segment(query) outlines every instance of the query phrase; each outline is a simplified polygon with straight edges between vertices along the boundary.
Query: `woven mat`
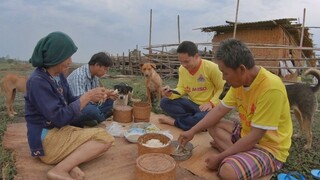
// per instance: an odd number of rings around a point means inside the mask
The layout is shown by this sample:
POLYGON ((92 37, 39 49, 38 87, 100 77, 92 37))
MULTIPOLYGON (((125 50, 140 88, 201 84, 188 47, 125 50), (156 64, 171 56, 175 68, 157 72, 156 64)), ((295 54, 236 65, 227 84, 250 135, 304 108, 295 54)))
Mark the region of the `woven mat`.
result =
MULTIPOLYGON (((80 168, 86 173, 86 179, 91 180, 125 179, 127 180, 134 179, 135 171, 135 161, 138 156, 137 145, 130 143, 123 138, 117 137, 114 146, 108 150, 106 154, 96 159, 81 165, 80 168)), ((15 159, 16 173, 15 180, 41 180, 46 179, 46 172, 54 166, 44 164, 40 160, 31 157, 26 136, 27 131, 26 127, 26 123, 16 123, 8 125, 3 138, 3 147, 11 151, 15 159)), ((176 170, 176 175, 177 179, 203 179, 178 166, 176 170)), ((108 121, 100 126, 107 126, 112 121, 108 121)), ((129 127, 130 123, 124 124, 129 127)))
MULTIPOLYGON (((83 164, 79 167, 86 173, 86 179, 93 180, 122 179, 131 180, 129 179, 134 179, 135 171, 135 161, 138 156, 137 149, 137 145, 128 142, 122 137, 117 137, 114 146, 108 150, 106 154, 92 161, 83 164)), ((12 152, 15 159, 15 164, 17 173, 14 179, 21 180, 19 179, 28 180, 45 179, 47 171, 54 166, 44 164, 39 160, 31 157, 26 137, 26 123, 16 123, 8 125, 3 138, 3 147, 10 150, 12 152)), ((217 153, 217 151, 210 147, 209 142, 212 139, 206 131, 201 133, 197 134, 191 142, 194 146, 198 146, 193 150, 193 154, 191 158, 185 161, 177 161, 176 179, 180 179, 220 179, 216 176, 216 172, 208 170, 205 166, 204 159, 212 153, 217 153)), ((173 135, 175 141, 179 135, 181 130, 171 126, 158 123, 158 115, 153 113, 152 113, 150 118, 151 122, 161 129, 170 131, 173 135)), ((106 128, 112 121, 107 121, 100 125, 106 128)), ((130 123, 123 123, 126 127, 130 127, 130 123)), ((263 178, 259 180, 270 179, 270 176, 263 178)))

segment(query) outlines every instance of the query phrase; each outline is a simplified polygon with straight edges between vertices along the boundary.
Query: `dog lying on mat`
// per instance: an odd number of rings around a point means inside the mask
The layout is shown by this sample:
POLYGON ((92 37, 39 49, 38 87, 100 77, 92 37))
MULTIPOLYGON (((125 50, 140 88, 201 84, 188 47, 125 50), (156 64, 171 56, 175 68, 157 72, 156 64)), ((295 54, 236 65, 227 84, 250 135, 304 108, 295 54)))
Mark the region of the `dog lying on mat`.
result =
POLYGON ((24 93, 26 92, 26 83, 28 78, 24 76, 21 76, 16 74, 10 73, 11 74, 7 74, 1 81, 1 88, 5 96, 7 112, 10 117, 12 117, 17 114, 14 110, 13 105, 13 104, 16 94, 17 91, 24 93))
POLYGON ((124 83, 121 83, 114 86, 114 90, 118 93, 118 98, 114 101, 113 106, 114 107, 118 105, 128 105, 130 101, 131 102, 137 102, 141 101, 139 99, 135 99, 132 97, 133 93, 133 88, 130 86, 124 83))
POLYGON ((158 97, 158 102, 159 104, 161 99, 162 93, 161 89, 162 87, 162 80, 160 76, 156 71, 156 64, 152 63, 145 63, 140 65, 141 66, 141 70, 145 78, 146 93, 148 100, 149 103, 152 104, 152 100, 154 94, 155 95, 158 97))
MULTIPOLYGON (((290 106, 294 113, 299 123, 300 128, 299 133, 294 135, 296 137, 300 136, 305 130, 307 137, 307 143, 304 147, 304 149, 310 149, 312 144, 312 122, 314 118, 314 115, 318 107, 317 99, 316 94, 319 91, 320 87, 319 83, 320 79, 320 71, 316 69, 311 68, 306 71, 304 75, 312 75, 316 78, 318 83, 314 86, 312 86, 302 83, 286 84, 285 86, 287 91, 288 99, 290 103, 290 106)), ((230 87, 226 82, 223 91, 219 97, 221 100, 225 96, 230 87)))

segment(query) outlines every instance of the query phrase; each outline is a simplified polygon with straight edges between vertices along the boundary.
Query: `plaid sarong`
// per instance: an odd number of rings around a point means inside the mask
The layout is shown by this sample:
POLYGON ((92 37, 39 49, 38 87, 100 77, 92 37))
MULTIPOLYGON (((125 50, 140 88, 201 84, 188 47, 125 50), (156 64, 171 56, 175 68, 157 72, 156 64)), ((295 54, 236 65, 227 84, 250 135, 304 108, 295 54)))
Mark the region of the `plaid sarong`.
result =
MULTIPOLYGON (((218 176, 219 176, 220 168, 224 163, 227 163, 232 166, 236 173, 239 180, 255 179, 258 177, 265 176, 270 174, 282 168, 284 164, 280 161, 274 158, 274 156, 270 153, 262 148, 254 147, 254 148, 248 151, 239 153, 234 155, 232 155, 224 159, 220 165, 218 172, 218 176)), ((232 142, 234 143, 241 138, 240 136, 241 128, 240 124, 236 123, 232 135, 232 142)))

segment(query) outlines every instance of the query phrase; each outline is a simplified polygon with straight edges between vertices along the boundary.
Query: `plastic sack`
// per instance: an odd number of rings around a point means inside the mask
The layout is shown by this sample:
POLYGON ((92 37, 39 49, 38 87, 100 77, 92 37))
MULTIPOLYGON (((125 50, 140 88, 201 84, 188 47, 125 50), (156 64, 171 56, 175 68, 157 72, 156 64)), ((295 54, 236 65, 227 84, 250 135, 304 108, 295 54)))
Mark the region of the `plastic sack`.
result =
POLYGON ((124 136, 124 132, 126 131, 122 125, 116 122, 112 122, 109 126, 106 127, 106 131, 113 136, 119 137, 123 137, 124 136))

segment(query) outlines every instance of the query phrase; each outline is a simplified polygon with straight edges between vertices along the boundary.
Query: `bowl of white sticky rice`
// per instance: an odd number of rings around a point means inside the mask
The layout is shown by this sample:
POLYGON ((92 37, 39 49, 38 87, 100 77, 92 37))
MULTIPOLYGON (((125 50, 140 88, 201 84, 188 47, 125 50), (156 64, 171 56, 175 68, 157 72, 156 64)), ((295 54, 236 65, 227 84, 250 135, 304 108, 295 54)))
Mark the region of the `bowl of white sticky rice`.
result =
POLYGON ((169 155, 171 151, 171 146, 170 148, 171 141, 169 137, 163 134, 159 133, 146 133, 138 138, 138 154, 140 155, 148 153, 162 153, 167 154, 169 155))

